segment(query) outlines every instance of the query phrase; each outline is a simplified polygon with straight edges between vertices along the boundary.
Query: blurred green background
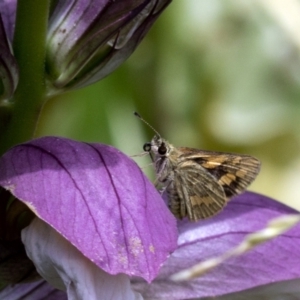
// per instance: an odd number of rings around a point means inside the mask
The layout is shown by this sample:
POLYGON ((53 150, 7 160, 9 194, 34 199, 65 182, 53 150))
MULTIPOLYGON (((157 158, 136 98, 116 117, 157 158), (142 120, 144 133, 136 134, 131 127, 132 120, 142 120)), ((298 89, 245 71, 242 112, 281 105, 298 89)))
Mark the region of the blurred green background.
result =
MULTIPOLYGON (((299 131, 300 119, 300 0, 189 0, 187 1, 174 1, 160 18, 131 58, 110 76, 94 85, 54 98, 45 105, 36 136, 47 135, 57 135, 90 142, 99 142, 113 145, 129 155, 133 155, 142 152, 142 145, 153 137, 153 132, 131 114, 137 111, 169 141, 176 146, 186 146, 218 151, 243 153, 252 155, 262 160, 262 171, 256 180, 249 189, 275 198, 300 210, 300 135, 299 131)), ((136 158, 140 166, 146 166, 151 162, 149 158, 136 158)))

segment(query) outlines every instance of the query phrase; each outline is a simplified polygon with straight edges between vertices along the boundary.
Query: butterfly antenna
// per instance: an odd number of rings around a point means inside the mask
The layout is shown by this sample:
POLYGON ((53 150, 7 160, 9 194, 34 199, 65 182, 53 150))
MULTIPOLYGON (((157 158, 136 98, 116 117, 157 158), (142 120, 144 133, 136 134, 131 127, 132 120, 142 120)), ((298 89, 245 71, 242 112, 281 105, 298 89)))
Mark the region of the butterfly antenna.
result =
POLYGON ((155 130, 155 128, 149 124, 146 120, 143 119, 139 113, 135 112, 134 111, 134 115, 137 117, 142 121, 155 132, 158 136, 159 137, 161 137, 157 130, 155 130))

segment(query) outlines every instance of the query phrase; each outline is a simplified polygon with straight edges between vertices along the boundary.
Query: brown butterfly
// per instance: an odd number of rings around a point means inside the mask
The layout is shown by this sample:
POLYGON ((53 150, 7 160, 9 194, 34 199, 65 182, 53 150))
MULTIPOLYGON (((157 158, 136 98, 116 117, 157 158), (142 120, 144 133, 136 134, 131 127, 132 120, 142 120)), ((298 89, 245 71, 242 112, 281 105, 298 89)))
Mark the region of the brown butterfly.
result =
POLYGON ((222 210, 230 198, 244 191, 256 177, 260 169, 260 163, 256 158, 246 155, 207 151, 184 147, 175 147, 162 138, 156 130, 151 126, 137 113, 134 114, 154 130, 156 134, 149 143, 145 143, 143 149, 149 153, 154 165, 157 177, 156 181, 163 186, 163 192, 166 192, 168 196, 168 204, 171 211, 177 218, 181 219, 187 216, 192 221, 196 221, 214 216, 222 210))

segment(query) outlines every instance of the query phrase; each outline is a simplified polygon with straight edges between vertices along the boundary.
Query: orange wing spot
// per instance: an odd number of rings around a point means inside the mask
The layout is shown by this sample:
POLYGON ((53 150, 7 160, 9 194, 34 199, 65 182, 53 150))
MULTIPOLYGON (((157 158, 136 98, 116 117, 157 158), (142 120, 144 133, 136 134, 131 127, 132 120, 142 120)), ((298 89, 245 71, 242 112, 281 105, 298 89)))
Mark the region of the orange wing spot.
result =
POLYGON ((242 157, 236 157, 232 160, 232 164, 235 165, 240 165, 242 159, 240 158, 242 157))
POLYGON ((194 196, 190 196, 190 199, 192 206, 199 206, 197 205, 201 206, 199 205, 204 204, 207 206, 211 206, 210 205, 215 202, 214 201, 211 197, 200 197, 196 195, 194 196))
POLYGON ((203 168, 211 169, 215 168, 223 164, 227 161, 227 158, 224 156, 212 156, 205 158, 208 161, 206 162, 201 164, 203 168))
POLYGON ((244 178, 247 174, 248 172, 246 170, 240 169, 242 170, 238 170, 236 173, 236 176, 242 178, 244 178))
POLYGON ((229 173, 227 174, 222 176, 219 180, 221 182, 223 183, 221 184, 225 184, 229 186, 232 182, 236 180, 236 176, 233 174, 229 174, 229 173))

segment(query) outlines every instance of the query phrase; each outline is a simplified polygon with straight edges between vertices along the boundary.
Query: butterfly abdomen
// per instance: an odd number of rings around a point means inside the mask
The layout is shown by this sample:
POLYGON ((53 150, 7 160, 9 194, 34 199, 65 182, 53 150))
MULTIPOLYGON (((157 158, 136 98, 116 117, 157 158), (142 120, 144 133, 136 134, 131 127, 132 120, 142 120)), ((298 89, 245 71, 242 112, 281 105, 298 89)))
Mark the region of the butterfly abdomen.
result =
POLYGON ((183 203, 181 199, 178 194, 178 193, 174 187, 174 185, 172 182, 167 189, 168 205, 169 208, 176 218, 181 219, 182 219, 187 215, 186 206, 184 202, 183 203))

